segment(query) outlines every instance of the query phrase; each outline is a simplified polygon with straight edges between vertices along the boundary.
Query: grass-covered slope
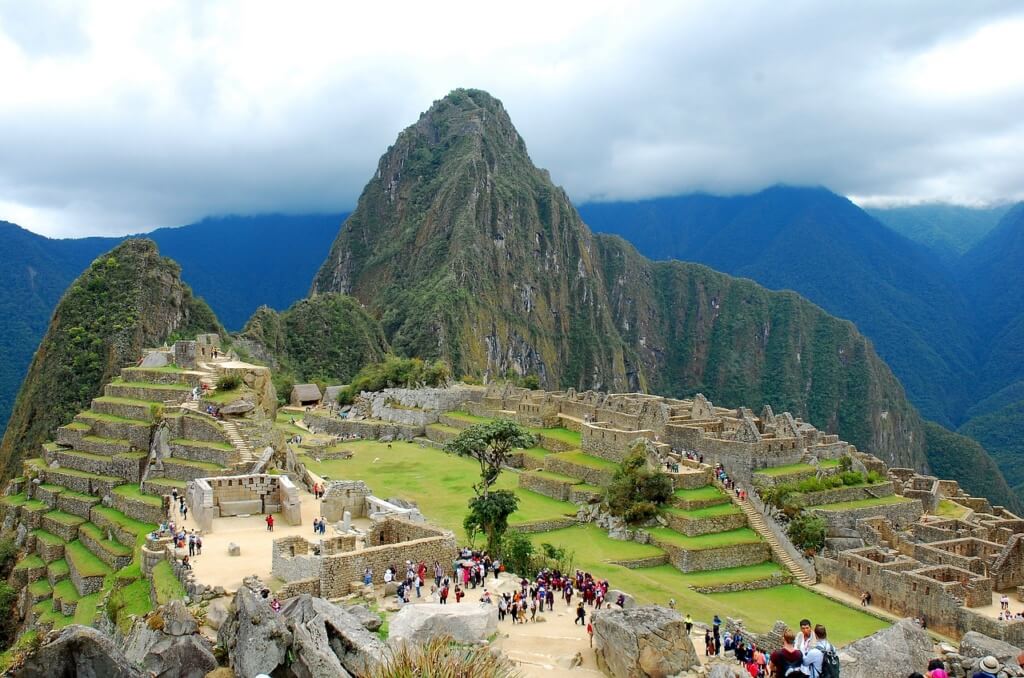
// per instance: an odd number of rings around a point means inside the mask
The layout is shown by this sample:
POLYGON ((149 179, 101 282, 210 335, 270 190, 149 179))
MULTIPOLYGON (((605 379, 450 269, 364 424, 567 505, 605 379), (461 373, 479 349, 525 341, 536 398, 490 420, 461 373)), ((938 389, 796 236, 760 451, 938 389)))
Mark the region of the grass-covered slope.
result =
POLYGON ((777 409, 789 409, 891 461, 924 467, 921 422, 894 377, 852 325, 829 316, 793 294, 774 293, 702 267, 651 263, 619 240, 593 236, 563 192, 531 160, 502 103, 477 90, 457 90, 436 103, 387 150, 313 282, 313 293, 344 292, 354 296, 379 318, 388 341, 397 353, 450 360, 455 374, 536 374, 545 388, 647 389, 673 395, 703 390, 711 398, 729 402, 770 403, 777 409))
POLYGON ((147 240, 127 240, 99 258, 68 288, 54 312, 49 328, 34 357, 18 396, 0 448, 0 468, 8 478, 17 468, 22 458, 33 456, 59 425, 67 423, 99 393, 103 384, 116 375, 121 368, 135 362, 145 346, 161 345, 170 335, 185 335, 221 330, 210 308, 181 281, 178 264, 160 256, 154 243, 147 240))

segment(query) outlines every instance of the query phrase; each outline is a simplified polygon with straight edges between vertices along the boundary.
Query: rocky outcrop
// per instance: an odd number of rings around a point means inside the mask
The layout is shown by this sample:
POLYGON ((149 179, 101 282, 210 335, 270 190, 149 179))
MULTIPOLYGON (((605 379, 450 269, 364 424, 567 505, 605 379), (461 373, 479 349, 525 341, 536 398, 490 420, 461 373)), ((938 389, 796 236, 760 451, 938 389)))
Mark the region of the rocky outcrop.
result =
MULTIPOLYGON (((376 635, 369 632, 358 618, 346 612, 344 608, 323 599, 304 594, 286 601, 280 613, 294 637, 293 654, 308 668, 339 665, 349 673, 359 676, 368 675, 380 667, 387 654, 387 647, 376 635)), ((303 674, 296 672, 296 676, 303 678, 303 674)), ((337 675, 312 673, 311 675, 337 675)))
POLYGON ((143 668, 148 676, 163 678, 201 678, 217 667, 218 663, 213 654, 211 644, 198 633, 198 624, 181 600, 174 600, 144 618, 136 621, 124 645, 125 656, 130 662, 143 668))
POLYGON ((890 627, 855 642, 841 649, 839 654, 843 678, 904 678, 912 670, 922 670, 933 656, 933 644, 926 632, 912 620, 904 619, 890 627))
POLYGON ((263 673, 270 674, 284 663, 292 637, 280 615, 271 610, 269 603, 244 585, 237 591, 234 601, 234 613, 218 630, 218 643, 226 648, 232 669, 239 675, 253 676, 263 673))
POLYGON ((971 630, 961 638, 959 650, 945 645, 941 646, 947 671, 952 678, 969 678, 981 669, 980 662, 989 655, 995 658, 1000 667, 997 675, 1001 678, 1024 675, 1024 671, 1018 667, 1017 658, 1021 653, 1021 649, 1008 643, 971 630))
POLYGON ((22 667, 15 672, 16 678, 143 678, 144 674, 130 664, 121 651, 108 636, 93 628, 79 625, 71 625, 58 632, 50 634, 36 652, 26 658, 22 667))
POLYGON ((456 642, 466 644, 478 643, 486 639, 497 631, 497 606, 421 604, 405 606, 389 620, 389 641, 393 645, 408 643, 420 645, 436 638, 448 636, 456 642))
POLYGON ((352 605, 344 608, 345 612, 357 619, 367 631, 375 632, 382 626, 382 618, 377 614, 373 612, 363 605, 352 605))
POLYGON ((699 661, 691 641, 685 631, 684 618, 676 611, 657 606, 645 606, 629 609, 615 609, 595 611, 593 618, 594 634, 594 647, 599 668, 605 673, 616 678, 658 678, 681 673, 699 666, 699 661))

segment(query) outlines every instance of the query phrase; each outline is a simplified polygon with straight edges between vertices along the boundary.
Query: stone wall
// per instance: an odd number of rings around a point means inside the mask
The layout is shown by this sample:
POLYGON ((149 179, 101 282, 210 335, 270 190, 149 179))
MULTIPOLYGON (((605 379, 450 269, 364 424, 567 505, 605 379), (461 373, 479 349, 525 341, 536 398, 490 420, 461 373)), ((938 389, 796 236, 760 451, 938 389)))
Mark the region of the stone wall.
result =
POLYGON ((167 497, 162 498, 163 502, 161 506, 154 505, 141 501, 136 500, 129 496, 113 493, 112 496, 114 507, 129 517, 146 523, 159 524, 165 520, 167 515, 167 497))
MULTIPOLYGON (((704 468, 697 469, 682 467, 680 472, 672 472, 668 474, 673 483, 673 489, 697 489, 713 483, 713 469, 705 464, 704 468)), ((684 459, 682 462, 689 461, 684 459)))
POLYGON ((614 462, 621 463, 626 457, 633 441, 639 438, 654 439, 654 431, 646 430, 624 430, 592 424, 584 424, 581 433, 581 447, 584 452, 614 462))
POLYGON ((424 426, 415 426, 371 420, 362 420, 342 419, 314 412, 309 412, 304 415, 304 419, 308 427, 342 437, 356 435, 369 439, 379 439, 386 436, 391 436, 396 439, 409 440, 423 435, 425 431, 424 426))
POLYGON ((173 416, 164 418, 170 426, 170 434, 168 438, 196 440, 210 442, 225 442, 226 440, 223 430, 214 418, 201 414, 195 414, 188 412, 184 412, 179 416, 173 416))
POLYGON ((534 521, 510 525, 509 529, 525 534, 532 534, 551 531, 571 527, 577 525, 579 521, 575 517, 565 517, 534 521))
POLYGON ((670 528, 688 536, 696 536, 738 529, 747 526, 746 516, 742 512, 701 518, 687 518, 673 512, 665 512, 665 517, 670 528))
POLYGON ((544 468, 550 471, 577 478, 586 483, 597 486, 609 485, 615 472, 607 469, 591 467, 559 458, 555 455, 548 455, 544 460, 544 468))
POLYGON ((863 507, 836 511, 811 508, 810 510, 824 518, 828 524, 830 529, 847 530, 856 529, 858 520, 877 516, 881 516, 899 526, 907 526, 918 520, 923 513, 923 508, 919 500, 911 500, 901 503, 863 507))
POLYGON ((803 493, 804 502, 806 506, 811 507, 828 504, 889 496, 894 494, 893 484, 889 481, 871 485, 846 486, 819 491, 803 493))
POLYGON ((771 559, 771 552, 767 544, 762 542, 747 544, 739 544, 725 547, 695 550, 686 550, 667 542, 653 538, 656 545, 665 550, 672 565, 683 572, 692 572, 755 565, 771 559))
POLYGON ((551 478, 545 476, 540 473, 527 471, 519 474, 518 483, 518 487, 561 501, 568 501, 572 484, 566 481, 551 478))
POLYGON ((205 444, 201 442, 189 442, 182 440, 170 440, 169 447, 173 457, 194 461, 207 462, 230 467, 238 458, 238 453, 234 448, 226 449, 205 444))
POLYGON ((185 491, 186 499, 201 530, 208 532, 212 530, 212 522, 214 518, 243 514, 266 513, 279 513, 286 524, 301 525, 301 507, 297 489, 287 475, 253 474, 247 475, 208 477, 195 479, 189 482, 185 491))
POLYGON ((319 581, 321 566, 321 557, 313 555, 308 541, 300 536, 290 536, 273 540, 272 559, 272 571, 274 576, 286 582, 292 582, 311 579, 319 581))
POLYGON ((340 480, 326 482, 326 492, 320 506, 320 515, 327 521, 332 523, 342 520, 345 511, 349 511, 352 517, 364 517, 366 513, 366 499, 372 494, 370 488, 362 481, 348 481, 340 480))

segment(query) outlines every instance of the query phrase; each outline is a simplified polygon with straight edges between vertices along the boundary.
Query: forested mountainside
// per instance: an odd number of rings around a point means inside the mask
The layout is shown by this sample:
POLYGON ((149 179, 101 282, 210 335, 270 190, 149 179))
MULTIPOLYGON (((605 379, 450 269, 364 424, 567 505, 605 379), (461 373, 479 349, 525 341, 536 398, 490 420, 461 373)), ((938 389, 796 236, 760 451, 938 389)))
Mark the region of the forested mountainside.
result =
POLYGON ((674 396, 701 390, 715 400, 750 403, 765 399, 778 409, 787 409, 895 463, 925 466, 923 424, 897 380, 851 323, 831 317, 798 295, 767 290, 698 265, 650 262, 620 240, 593 236, 563 192, 531 160, 502 103, 479 90, 457 90, 435 104, 399 136, 383 157, 313 282, 312 293, 343 292, 356 296, 381 323, 386 337, 396 352, 450 360, 457 374, 536 374, 545 387, 624 389, 647 388, 674 396))
POLYGON ((100 392, 102 385, 118 373, 121 368, 135 362, 144 347, 162 344, 170 336, 223 331, 210 308, 182 282, 178 264, 160 256, 154 242, 130 238, 95 260, 84 273, 72 282, 62 297, 20 389, 0 447, 0 467, 7 478, 20 466, 20 459, 38 454, 39 446, 51 437, 58 426, 67 423, 100 392))
POLYGON ((364 310, 354 298, 342 294, 324 293, 311 298, 300 300, 284 311, 278 312, 265 306, 258 309, 238 336, 236 344, 240 349, 250 352, 254 358, 270 363, 286 374, 303 382, 320 381, 331 383, 347 383, 364 365, 381 361, 389 350, 379 323, 364 310))
POLYGON ((952 262, 966 252, 991 231, 1011 208, 1011 203, 987 207, 975 207, 936 203, 882 208, 866 208, 865 211, 893 230, 916 242, 929 248, 945 262, 952 262))
MULTIPOLYGON (((1020 261, 1024 253, 1024 205, 978 210, 932 207, 931 213, 943 216, 946 229, 962 233, 974 229, 976 244, 962 255, 941 256, 898 235, 845 199, 822 189, 776 187, 750 196, 720 197, 701 194, 632 202, 583 205, 580 209, 586 221, 598 230, 622 235, 652 257, 697 261, 777 289, 793 289, 838 316, 851 319, 869 337, 906 387, 911 400, 927 417, 977 439, 990 450, 1007 476, 1018 477, 1012 466, 1016 448, 1006 443, 1006 432, 1024 424, 1016 422, 1017 403, 1024 400, 1024 301, 1020 261), (968 223, 958 230, 951 222, 955 214, 968 214, 968 223), (992 229, 990 222, 1002 214, 999 224, 992 229)), ((976 455, 974 468, 988 468, 980 447, 955 445, 962 452, 976 455)), ((886 210, 890 217, 909 219, 912 213, 924 219, 923 209, 886 210)), ((930 438, 950 443, 955 439, 935 434, 930 438)), ((945 459, 936 451, 935 463, 941 467, 945 459)))
MULTIPOLYGON (((283 310, 306 294, 310 281, 346 214, 293 216, 281 215, 237 216, 207 219, 181 228, 160 228, 145 236, 156 242, 162 253, 178 262, 196 293, 206 299, 229 329, 239 329, 260 304, 283 310)), ((57 303, 69 284, 98 256, 116 246, 122 238, 49 239, 12 224, 0 221, 0 249, 4 254, 4 267, 0 268, 0 286, 6 293, 0 296, 0 354, 6 358, 0 365, 0 433, 7 421, 17 393, 57 303)))

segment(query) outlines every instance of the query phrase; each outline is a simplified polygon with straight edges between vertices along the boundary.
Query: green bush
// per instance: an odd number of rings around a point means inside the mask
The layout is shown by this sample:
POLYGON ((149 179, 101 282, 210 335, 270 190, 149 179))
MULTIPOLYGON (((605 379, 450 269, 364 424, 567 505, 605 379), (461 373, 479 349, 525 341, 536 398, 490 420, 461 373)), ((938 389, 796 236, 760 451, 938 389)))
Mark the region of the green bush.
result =
POLYGON ((668 501, 673 491, 671 481, 666 474, 648 468, 644 454, 639 452, 634 452, 620 465, 608 487, 606 501, 608 508, 612 514, 621 517, 629 523, 635 524, 648 520, 656 515, 659 505, 668 501))
POLYGON ((356 396, 363 391, 376 392, 387 388, 400 387, 413 388, 419 386, 435 387, 444 385, 448 382, 450 375, 449 367, 445 362, 438 360, 429 364, 418 358, 404 358, 388 355, 383 362, 369 364, 363 367, 349 385, 340 390, 338 401, 341 405, 351 404, 356 396))
POLYGON ((535 573, 532 567, 532 562, 535 554, 533 542, 523 533, 513 531, 505 534, 502 540, 501 552, 504 565, 507 571, 516 573, 518 576, 532 578, 535 573))
POLYGON ((816 551, 821 549, 825 543, 827 526, 823 518, 811 513, 801 513, 793 518, 789 523, 787 533, 791 541, 798 547, 807 551, 816 551))
POLYGON ((216 382, 216 389, 221 392, 228 392, 238 389, 242 384, 241 378, 237 374, 229 373, 220 375, 216 382))

